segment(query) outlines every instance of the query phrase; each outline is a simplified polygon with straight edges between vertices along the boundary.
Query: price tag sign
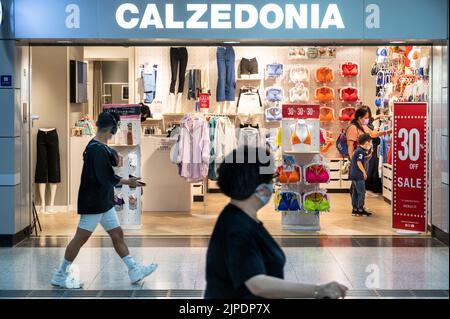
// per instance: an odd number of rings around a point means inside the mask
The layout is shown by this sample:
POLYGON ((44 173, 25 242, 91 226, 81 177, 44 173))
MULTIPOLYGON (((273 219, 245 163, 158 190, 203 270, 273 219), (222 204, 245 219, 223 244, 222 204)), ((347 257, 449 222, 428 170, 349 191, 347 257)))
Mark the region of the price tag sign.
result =
POLYGON ((300 105, 290 104, 287 104, 283 105, 282 110, 283 119, 319 119, 320 113, 320 106, 318 105, 300 105))
POLYGON ((210 107, 210 98, 209 94, 205 93, 201 93, 199 96, 199 105, 200 109, 209 109, 210 107))
POLYGON ((395 103, 394 108, 393 145, 393 193, 392 208, 393 212, 392 225, 394 229, 407 230, 419 232, 426 232, 427 226, 427 103, 395 103))

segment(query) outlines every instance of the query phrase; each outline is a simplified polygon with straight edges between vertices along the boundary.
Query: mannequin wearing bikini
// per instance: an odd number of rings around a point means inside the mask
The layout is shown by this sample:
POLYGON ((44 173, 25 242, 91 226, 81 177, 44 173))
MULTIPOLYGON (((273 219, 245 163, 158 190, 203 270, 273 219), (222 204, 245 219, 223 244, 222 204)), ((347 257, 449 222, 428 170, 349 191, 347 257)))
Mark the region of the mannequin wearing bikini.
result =
MULTIPOLYGON (((50 193, 50 204, 46 206, 46 185, 48 184, 42 183, 37 183, 41 202, 41 207, 40 209, 41 213, 47 214, 51 214, 56 213, 54 206, 56 195, 57 188, 57 184, 53 183, 49 183, 50 193)), ((56 130, 56 128, 39 128, 40 131, 46 132, 50 132, 56 130)))

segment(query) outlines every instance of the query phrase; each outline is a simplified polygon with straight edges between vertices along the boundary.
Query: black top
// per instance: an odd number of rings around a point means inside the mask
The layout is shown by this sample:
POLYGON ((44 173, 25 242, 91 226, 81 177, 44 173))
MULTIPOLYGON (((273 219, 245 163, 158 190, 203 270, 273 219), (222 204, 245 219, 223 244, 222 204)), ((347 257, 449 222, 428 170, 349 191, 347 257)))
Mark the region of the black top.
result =
POLYGON ((349 170, 349 178, 350 180, 359 181, 364 180, 364 177, 362 172, 359 168, 357 164, 357 162, 361 162, 364 167, 366 156, 367 158, 367 151, 361 147, 359 146, 355 150, 351 159, 351 162, 349 170))
POLYGON ((114 207, 114 187, 119 183, 121 178, 114 173, 113 166, 115 162, 115 151, 111 149, 106 145, 91 139, 84 152, 83 157, 84 161, 78 197, 78 214, 98 214, 107 212, 114 207))
POLYGON ((149 106, 148 106, 144 104, 142 105, 141 106, 141 122, 145 122, 147 118, 152 118, 152 114, 150 110, 149 106))
POLYGON ((207 284, 205 298, 210 299, 230 299, 259 298, 250 292, 244 283, 255 276, 263 274, 283 279, 284 275, 283 269, 286 261, 284 253, 262 224, 257 222, 236 206, 228 204, 219 217, 214 229, 207 252, 206 277, 207 284))

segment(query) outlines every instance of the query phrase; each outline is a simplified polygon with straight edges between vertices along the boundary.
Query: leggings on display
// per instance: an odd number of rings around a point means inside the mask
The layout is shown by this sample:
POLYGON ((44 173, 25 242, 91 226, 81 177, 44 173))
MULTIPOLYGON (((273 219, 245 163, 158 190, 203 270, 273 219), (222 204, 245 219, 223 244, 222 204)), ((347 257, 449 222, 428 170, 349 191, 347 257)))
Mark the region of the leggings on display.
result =
POLYGON ((37 161, 35 175, 35 183, 41 184, 50 183, 61 183, 60 164, 59 141, 57 132, 55 128, 54 130, 49 131, 39 130, 37 137, 37 161))
POLYGON ((181 48, 173 48, 173 46, 170 50, 171 72, 171 76, 172 76, 170 88, 170 93, 175 93, 176 82, 178 76, 179 80, 178 93, 183 93, 185 81, 185 74, 187 66, 188 58, 188 52, 185 47, 181 48))

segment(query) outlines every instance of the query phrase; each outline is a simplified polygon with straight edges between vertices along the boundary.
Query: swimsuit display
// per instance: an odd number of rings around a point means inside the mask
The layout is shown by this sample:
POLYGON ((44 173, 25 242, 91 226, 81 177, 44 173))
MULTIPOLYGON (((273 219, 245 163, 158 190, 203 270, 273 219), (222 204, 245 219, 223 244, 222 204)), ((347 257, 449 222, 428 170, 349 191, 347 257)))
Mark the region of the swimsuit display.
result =
POLYGON ((301 144, 311 145, 311 140, 312 140, 310 131, 305 121, 300 120, 295 123, 293 131, 292 128, 291 139, 292 145, 296 145, 301 144))
POLYGON ((320 114, 319 118, 321 122, 330 122, 334 120, 334 109, 333 109, 329 107, 321 107, 320 110, 320 114))
POLYGON ((341 109, 340 113, 339 120, 343 122, 349 122, 353 120, 355 116, 356 110, 354 107, 348 107, 341 109))
POLYGON ((274 122, 281 121, 282 119, 282 111, 281 107, 270 107, 265 110, 265 118, 267 122, 274 122))
POLYGON ((321 67, 316 70, 316 81, 320 83, 329 83, 334 81, 334 71, 328 67, 321 67))
POLYGON ((279 102, 283 101, 283 89, 281 88, 273 87, 269 87, 266 91, 266 97, 267 101, 272 102, 279 102))
POLYGON ((300 205, 301 201, 301 197, 298 193, 292 192, 281 192, 276 195, 275 200, 275 207, 277 211, 297 211, 301 210, 301 206, 300 205))
POLYGON ((283 184, 295 184, 300 182, 301 180, 301 171, 299 166, 294 164, 292 168, 289 172, 287 169, 283 164, 283 166, 279 166, 277 169, 278 181, 283 184))
POLYGON ((300 82, 309 82, 309 71, 306 67, 302 66, 292 66, 290 70, 290 80, 295 83, 300 82))
POLYGON ((303 203, 304 209, 307 211, 314 212, 325 212, 330 210, 330 203, 327 194, 324 192, 312 192, 310 193, 306 193, 304 196, 303 203))
POLYGON ((348 87, 347 87, 340 90, 340 99, 341 101, 350 102, 355 102, 359 100, 358 88, 348 87))
POLYGON ((277 63, 273 63, 271 64, 267 64, 266 67, 266 76, 269 77, 278 77, 282 76, 284 71, 284 67, 283 64, 277 63))
POLYGON ((298 84, 294 87, 290 89, 289 93, 290 101, 291 103, 308 102, 309 100, 309 88, 305 87, 303 83, 299 83, 301 84, 298 84))
POLYGON ((315 100, 320 103, 328 103, 334 101, 335 97, 334 91, 332 88, 325 86, 323 87, 317 88, 315 92, 315 100))
POLYGON ((329 182, 330 178, 330 174, 329 170, 325 165, 316 163, 312 163, 304 167, 304 174, 303 172, 305 182, 306 184, 327 183, 329 182))
POLYGON ((341 65, 341 75, 344 77, 351 77, 358 76, 359 74, 359 66, 357 63, 351 62, 346 62, 341 65))

